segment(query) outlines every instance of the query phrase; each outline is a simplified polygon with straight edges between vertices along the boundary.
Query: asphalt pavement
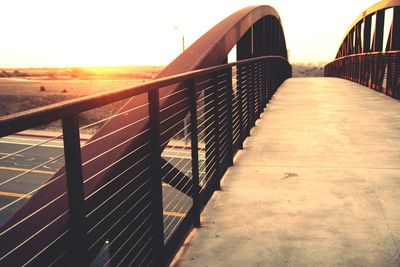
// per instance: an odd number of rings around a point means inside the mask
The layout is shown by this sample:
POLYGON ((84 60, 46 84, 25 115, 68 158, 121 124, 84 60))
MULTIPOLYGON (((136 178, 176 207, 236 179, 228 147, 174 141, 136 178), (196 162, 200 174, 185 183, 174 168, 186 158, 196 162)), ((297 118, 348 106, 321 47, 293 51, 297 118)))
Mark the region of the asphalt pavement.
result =
MULTIPOLYGON (((63 143, 61 139, 56 139, 43 144, 47 139, 42 137, 24 136, 11 136, 0 138, 0 226, 20 207, 31 198, 35 191, 53 176, 56 171, 64 165, 63 148, 63 143)), ((163 184, 164 219, 165 234, 167 238, 174 230, 179 221, 183 219, 186 211, 188 211, 192 203, 191 198, 180 192, 167 184, 163 184)), ((163 153, 163 158, 170 163, 181 170, 189 176, 191 175, 190 150, 167 148, 163 153)), ((204 161, 200 161, 201 166, 204 161)))

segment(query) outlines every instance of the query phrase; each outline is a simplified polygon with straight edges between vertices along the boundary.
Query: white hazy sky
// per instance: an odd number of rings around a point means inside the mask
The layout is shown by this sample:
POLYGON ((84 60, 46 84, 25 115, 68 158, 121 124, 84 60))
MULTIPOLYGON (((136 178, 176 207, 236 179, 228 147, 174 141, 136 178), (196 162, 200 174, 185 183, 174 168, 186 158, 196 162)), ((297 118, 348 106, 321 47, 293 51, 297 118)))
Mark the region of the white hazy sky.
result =
POLYGON ((364 10, 376 2, 376 0, 274 0, 264 1, 242 0, 122 0, 5 0, 1 2, 0 17, 0 67, 47 67, 113 65, 165 65, 172 61, 181 51, 181 34, 185 35, 186 46, 191 44, 214 25, 237 10, 250 5, 265 4, 273 6, 281 16, 284 29, 291 62, 326 62, 333 59, 343 35, 354 19, 364 10), (179 30, 173 28, 179 26, 179 30))

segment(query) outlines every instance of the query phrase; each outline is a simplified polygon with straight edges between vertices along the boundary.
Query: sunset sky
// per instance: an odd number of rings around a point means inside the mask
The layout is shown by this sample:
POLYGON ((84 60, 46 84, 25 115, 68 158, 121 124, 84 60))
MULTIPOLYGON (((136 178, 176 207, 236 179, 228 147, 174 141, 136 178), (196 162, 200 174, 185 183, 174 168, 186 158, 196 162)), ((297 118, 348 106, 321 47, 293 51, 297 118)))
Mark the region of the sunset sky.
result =
POLYGON ((181 52, 181 34, 185 35, 186 46, 188 46, 217 23, 234 12, 249 5, 266 4, 273 6, 281 16, 290 55, 290 62, 327 62, 333 59, 340 42, 348 27, 361 12, 376 2, 376 0, 337 0, 333 1, 319 0, 277 0, 263 1, 241 0, 204 0, 200 1, 186 0, 144 0, 140 1, 128 0, 15 0, 2 2, 0 12, 1 37, 0 48, 0 67, 44 67, 126 65, 166 65, 181 52))

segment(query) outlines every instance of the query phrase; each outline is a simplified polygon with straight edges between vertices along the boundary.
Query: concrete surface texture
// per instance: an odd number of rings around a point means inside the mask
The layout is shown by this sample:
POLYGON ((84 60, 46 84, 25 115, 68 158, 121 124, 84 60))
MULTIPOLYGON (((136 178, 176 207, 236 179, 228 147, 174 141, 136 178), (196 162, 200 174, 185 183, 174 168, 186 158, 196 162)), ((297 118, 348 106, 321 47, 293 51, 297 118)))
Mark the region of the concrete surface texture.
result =
POLYGON ((400 266, 400 102, 362 86, 345 80, 333 78, 300 78, 287 80, 280 88, 245 142, 244 150, 237 154, 234 163, 223 178, 222 191, 216 192, 202 213, 202 227, 192 232, 172 265, 179 266, 376 266, 400 266))

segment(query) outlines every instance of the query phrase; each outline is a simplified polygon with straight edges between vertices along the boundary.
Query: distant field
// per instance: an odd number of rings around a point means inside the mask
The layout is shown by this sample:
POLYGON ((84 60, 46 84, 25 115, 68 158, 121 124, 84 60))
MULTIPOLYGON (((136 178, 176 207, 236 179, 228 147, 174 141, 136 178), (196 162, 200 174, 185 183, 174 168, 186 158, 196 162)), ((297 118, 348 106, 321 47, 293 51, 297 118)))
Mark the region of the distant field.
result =
POLYGON ((21 77, 31 79, 29 78, 38 79, 64 79, 62 80, 70 79, 92 79, 96 80, 103 79, 108 79, 112 80, 119 79, 151 79, 163 69, 163 66, 124 66, 120 67, 77 67, 55 68, 26 68, 10 69, 0 68, 0 77, 5 78, 21 77))
POLYGON ((292 73, 293 77, 323 77, 324 75, 323 65, 325 65, 321 63, 319 64, 308 64, 294 63, 296 64, 292 64, 292 73))
MULTIPOLYGON (((92 74, 81 79, 66 76, 68 69, 34 69, 4 70, 0 70, 5 75, 21 75, 21 73, 29 73, 30 77, 4 77, 0 78, 0 116, 7 115, 22 111, 55 103, 74 98, 117 89, 132 87, 152 79, 163 67, 132 67, 114 68, 98 67, 96 68, 90 68, 92 74), (56 73, 57 79, 53 79, 45 73, 56 73), (142 77, 140 78, 128 78, 130 77, 142 77)), ((89 124, 113 114, 125 102, 123 101, 83 113, 80 120, 83 125, 89 124)), ((54 129, 59 130, 59 121, 40 128, 54 129)), ((82 69, 83 73, 89 73, 87 69, 82 69)))
POLYGON ((41 97, 44 97, 52 95, 61 95, 69 98, 82 96, 125 87, 130 87, 139 84, 148 80, 149 79, 114 80, 27 80, 16 78, 0 78, 0 95, 5 95, 22 96, 33 95, 41 97), (44 87, 45 91, 40 91, 40 87, 44 87), (67 92, 63 92, 64 89, 67 92))
POLYGON ((108 91, 121 88, 131 87, 139 84, 146 80, 117 80, 113 81, 107 80, 81 80, 59 81, 52 81, 48 80, 44 81, 24 81, 4 79, 0 79, 0 115, 4 115, 26 110, 81 96, 93 94, 100 92, 108 91), (41 87, 45 88, 45 91, 40 91, 41 87), (66 89, 66 93, 62 92, 66 89))

